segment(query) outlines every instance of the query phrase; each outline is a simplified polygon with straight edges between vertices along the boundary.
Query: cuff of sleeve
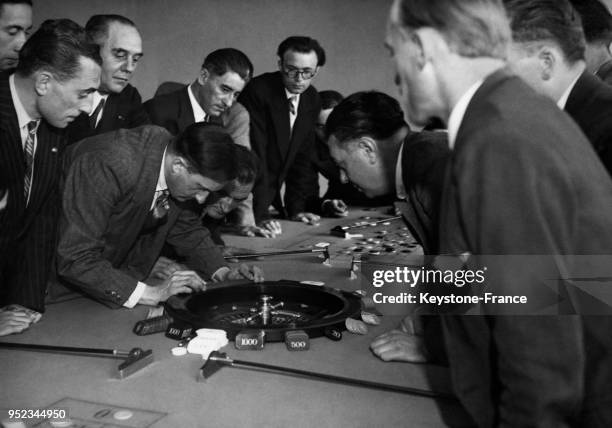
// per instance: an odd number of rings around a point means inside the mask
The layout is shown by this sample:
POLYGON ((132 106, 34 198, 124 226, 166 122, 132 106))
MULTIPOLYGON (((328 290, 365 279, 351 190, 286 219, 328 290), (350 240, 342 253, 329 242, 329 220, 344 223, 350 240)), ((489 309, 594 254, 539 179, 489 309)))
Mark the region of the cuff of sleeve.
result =
POLYGON ((136 287, 128 299, 123 305, 124 307, 132 309, 139 301, 143 294, 146 286, 148 286, 146 284, 142 282, 138 282, 137 286, 136 287))
POLYGON ((231 269, 227 266, 222 266, 214 272, 211 278, 214 282, 217 282, 222 281, 225 276, 230 270, 231 269))

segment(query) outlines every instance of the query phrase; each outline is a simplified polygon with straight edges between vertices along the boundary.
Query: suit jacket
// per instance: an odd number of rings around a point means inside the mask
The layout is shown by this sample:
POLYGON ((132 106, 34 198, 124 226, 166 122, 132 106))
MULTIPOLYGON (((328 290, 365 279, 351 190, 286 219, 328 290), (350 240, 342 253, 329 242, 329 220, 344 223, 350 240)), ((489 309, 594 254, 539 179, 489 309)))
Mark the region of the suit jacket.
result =
POLYGON ((71 146, 67 153, 65 165, 66 180, 63 190, 63 203, 58 250, 58 272, 63 279, 111 307, 119 307, 128 299, 139 281, 143 281, 149 274, 165 243, 170 244, 190 268, 209 276, 225 263, 220 253, 211 241, 207 230, 203 228, 196 214, 185 205, 171 198, 167 221, 148 233, 143 233, 143 228, 152 204, 165 149, 172 137, 165 129, 154 126, 144 126, 130 130, 121 130, 89 138, 71 146))
POLYGON ((411 132, 407 135, 403 144, 402 157, 402 180, 407 193, 406 202, 397 204, 412 234, 423 248, 425 254, 438 254, 438 246, 439 212, 446 164, 450 153, 446 132, 411 132))
MULTIPOLYGON (((460 126, 447 171, 441 205, 440 252, 450 254, 527 254, 546 255, 609 254, 612 247, 612 235, 601 231, 612 230, 612 182, 588 141, 577 126, 549 100, 537 95, 520 80, 504 69, 487 77, 470 102, 460 126)), ((479 426, 610 426, 610 341, 599 344, 605 349, 594 372, 604 376, 607 387, 598 389, 584 378, 587 362, 592 365, 589 326, 578 316, 443 316, 444 333, 455 391, 479 426), (577 421, 581 406, 587 407, 583 420, 577 421)), ((530 276, 539 266, 515 265, 509 262, 503 275, 496 276, 494 281, 488 276, 493 291, 499 294, 539 294, 543 286, 530 276)), ((601 323, 610 331, 610 317, 599 317, 601 323)), ((561 260, 556 269, 571 271, 561 260)))
POLYGON ((569 96, 564 110, 573 118, 591 142, 608 172, 612 175, 612 120, 612 87, 585 70, 577 81, 569 96))
MULTIPOLYGON (((183 131, 186 127, 194 123, 195 119, 188 93, 188 87, 186 87, 174 92, 153 98, 144 103, 144 107, 152 123, 152 124, 164 127, 173 135, 177 135, 183 131)), ((249 139, 249 115, 246 109, 239 103, 234 103, 231 108, 219 117, 211 117, 210 122, 219 124, 225 128, 237 144, 241 145, 250 149, 251 145, 249 139)))
POLYGON ((240 95, 239 100, 248 110, 251 120, 250 136, 253 149, 260 158, 261 175, 253 190, 255 219, 259 221, 268 217, 268 207, 273 204, 280 209, 281 215, 292 216, 305 210, 306 199, 312 192, 317 176, 311 165, 311 156, 315 135, 314 131, 316 120, 320 110, 320 101, 317 90, 311 86, 301 94, 296 117, 292 133, 290 130, 289 105, 280 72, 261 74, 251 80, 240 95), (284 205, 281 203, 280 190, 284 181, 286 185, 284 205))
POLYGON ((62 154, 66 143, 64 131, 53 127, 42 119, 37 132, 37 146, 29 204, 26 206, 24 195, 25 157, 20 134, 16 112, 12 101, 7 74, 0 76, 0 165, 8 179, 9 198, 7 208, 0 213, 0 306, 7 303, 17 303, 39 311, 44 311, 44 301, 47 284, 51 270, 56 238, 56 228, 59 209, 59 180, 62 154))
MULTIPOLYGON (((176 135, 182 132, 185 128, 194 123, 195 119, 188 92, 188 86, 180 90, 153 98, 144 103, 144 107, 153 124, 166 128, 171 134, 176 135)), ((211 117, 209 122, 218 124, 224 127, 236 143, 245 147, 251 149, 249 133, 249 115, 247 111, 240 103, 236 103, 219 117, 211 117)), ((253 213, 252 198, 250 194, 248 199, 240 203, 236 209, 237 223, 241 225, 254 225, 255 221, 253 213)))
POLYGON ((88 114, 83 113, 72 123, 68 126, 68 132, 69 144, 91 136, 101 134, 123 128, 128 129, 151 123, 143 107, 141 97, 137 89, 129 84, 118 94, 111 93, 106 100, 101 117, 96 128, 92 130, 89 120, 90 118, 88 114))

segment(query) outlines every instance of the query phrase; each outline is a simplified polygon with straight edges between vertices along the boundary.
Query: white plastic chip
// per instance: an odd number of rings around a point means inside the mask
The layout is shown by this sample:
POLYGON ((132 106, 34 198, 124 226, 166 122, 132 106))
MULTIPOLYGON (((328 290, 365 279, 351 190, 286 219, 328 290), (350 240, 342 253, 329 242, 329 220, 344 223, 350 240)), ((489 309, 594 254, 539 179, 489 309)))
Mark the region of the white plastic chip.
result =
POLYGON ((179 346, 171 349, 172 354, 175 356, 182 356, 187 354, 188 353, 187 348, 180 346, 179 346))
POLYGON ((227 336, 226 332, 224 330, 220 329, 201 328, 201 329, 196 330, 197 337, 208 338, 226 338, 227 336))

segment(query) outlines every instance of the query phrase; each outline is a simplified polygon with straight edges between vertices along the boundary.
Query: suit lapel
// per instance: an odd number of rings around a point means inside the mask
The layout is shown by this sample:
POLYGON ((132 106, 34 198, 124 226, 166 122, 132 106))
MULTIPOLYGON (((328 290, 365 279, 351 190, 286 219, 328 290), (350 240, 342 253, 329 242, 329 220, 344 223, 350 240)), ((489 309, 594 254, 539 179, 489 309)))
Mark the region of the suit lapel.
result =
POLYGON ((0 142, 0 158, 2 161, 2 168, 7 168, 9 181, 9 189, 11 193, 15 212, 21 213, 25 208, 25 201, 23 193, 25 169, 25 159, 18 122, 9 87, 8 76, 4 76, 0 84, 0 127, 4 136, 0 142))
POLYGON ((298 106, 297 115, 294 125, 286 158, 288 159, 292 159, 300 147, 300 145, 309 132, 311 132, 314 124, 309 120, 313 107, 312 90, 310 88, 300 95, 300 101, 298 106))
POLYGON ((40 210, 40 207, 49 196, 57 190, 55 188, 58 184, 60 165, 60 161, 64 143, 62 139, 62 131, 51 127, 43 120, 40 125, 37 134, 37 147, 34 162, 34 173, 30 195, 30 201, 27 207, 26 214, 26 226, 40 210))
POLYGON ((178 130, 180 134, 184 129, 195 122, 195 118, 189 97, 188 92, 188 86, 179 92, 178 97, 178 103, 179 115, 177 120, 178 130))
POLYGON ((280 72, 276 72, 274 76, 275 81, 273 86, 275 90, 272 95, 273 98, 270 105, 272 106, 271 112, 276 136, 276 140, 281 157, 283 161, 287 158, 290 146, 290 135, 291 131, 290 127, 289 110, 289 103, 285 91, 280 72))
POLYGON ((100 134, 122 128, 122 123, 125 122, 125 115, 119 112, 119 99, 122 94, 114 94, 110 93, 104 106, 102 116, 96 128, 91 134, 100 134))

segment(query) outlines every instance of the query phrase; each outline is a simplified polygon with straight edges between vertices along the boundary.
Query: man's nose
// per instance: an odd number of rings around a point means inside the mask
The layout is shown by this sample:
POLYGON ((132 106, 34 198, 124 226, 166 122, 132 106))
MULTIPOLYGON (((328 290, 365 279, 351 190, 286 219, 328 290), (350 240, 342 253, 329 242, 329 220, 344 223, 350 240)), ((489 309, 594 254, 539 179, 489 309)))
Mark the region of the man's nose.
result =
POLYGON ((16 36, 15 41, 14 50, 15 52, 19 52, 25 43, 27 39, 26 34, 25 32, 21 32, 16 36))
POLYGON ((135 71, 137 65, 137 61, 135 61, 132 57, 128 57, 124 62, 123 66, 123 70, 128 72, 131 73, 135 71))

